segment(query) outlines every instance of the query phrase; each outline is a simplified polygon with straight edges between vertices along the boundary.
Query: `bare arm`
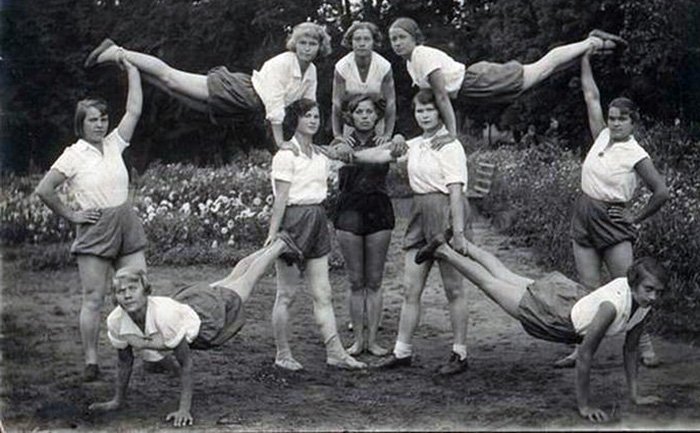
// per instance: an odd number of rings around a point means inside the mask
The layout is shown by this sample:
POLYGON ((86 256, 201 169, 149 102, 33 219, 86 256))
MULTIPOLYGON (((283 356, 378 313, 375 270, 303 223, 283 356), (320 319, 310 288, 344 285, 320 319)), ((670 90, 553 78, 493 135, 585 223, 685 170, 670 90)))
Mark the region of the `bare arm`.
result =
POLYGON ((345 79, 335 70, 333 79, 332 100, 332 129, 334 137, 341 137, 343 134, 342 103, 346 93, 346 88, 345 79))
POLYGON ((649 396, 643 397, 639 395, 637 378, 638 372, 638 349, 640 336, 643 332, 647 319, 645 319, 628 332, 626 336, 623 348, 623 352, 625 371, 627 381, 630 400, 635 404, 640 405, 649 404, 653 404, 661 401, 661 399, 655 396, 649 396))
POLYGON ((448 131, 453 137, 457 138, 456 123, 456 116, 448 93, 446 89, 446 85, 444 77, 441 70, 437 69, 429 74, 428 79, 435 96, 435 102, 448 131))
POLYGON ((270 223, 267 240, 266 240, 265 245, 267 245, 273 241, 279 232, 286 208, 286 204, 291 186, 291 182, 289 182, 278 180, 274 180, 276 194, 273 205, 271 214, 270 223))
POLYGON ((385 76, 382 81, 381 90, 382 95, 386 103, 384 118, 384 130, 382 134, 384 141, 389 141, 394 131, 396 119, 396 103, 395 88, 392 71, 390 70, 385 76))
POLYGON ((576 360, 576 393, 579 413, 583 417, 593 422, 603 422, 608 420, 608 415, 601 409, 591 405, 590 400, 590 370, 593 357, 598 348, 600 343, 604 337, 607 330, 615 318, 616 312, 615 307, 609 302, 602 302, 578 350, 578 354, 576 360))
POLYGON ((190 411, 193 391, 192 360, 189 344, 184 338, 175 349, 174 354, 180 365, 181 385, 181 391, 179 407, 178 411, 170 413, 166 416, 166 421, 172 420, 174 426, 179 427, 193 424, 193 418, 190 411))
POLYGON ((124 349, 118 349, 118 355, 117 374, 115 382, 115 395, 112 400, 101 403, 94 403, 89 406, 89 410, 94 411, 109 411, 117 409, 126 401, 126 393, 132 370, 134 358, 132 348, 128 346, 124 349))
POLYGON ((590 50, 581 58, 581 81, 584 98, 587 108, 588 118, 590 131, 594 140, 606 127, 600 100, 600 94, 594 79, 590 62, 590 50))
POLYGON ((391 141, 380 146, 353 152, 353 161, 357 163, 385 163, 394 161, 405 154, 407 149, 405 139, 401 134, 398 134, 393 137, 391 141))
POLYGON ((100 211, 97 209, 92 209, 75 211, 64 204, 59 197, 56 190, 66 179, 65 175, 55 169, 51 169, 42 179, 35 190, 35 192, 44 203, 55 213, 73 223, 94 223, 100 218, 100 211))
POLYGON ((462 183, 452 183, 447 186, 449 192, 450 204, 450 210, 451 214, 453 231, 452 244, 452 248, 457 252, 461 254, 466 254, 467 250, 467 245, 463 230, 465 219, 463 202, 462 183))
POLYGON ((126 111, 117 128, 119 134, 125 141, 129 142, 133 136, 137 124, 141 115, 143 98, 141 80, 139 70, 127 60, 123 59, 122 63, 126 69, 128 82, 128 92, 126 106, 126 111))
POLYGON ((637 215, 633 217, 633 223, 639 223, 657 212, 670 197, 670 193, 663 177, 657 170, 650 158, 644 158, 635 165, 635 170, 652 192, 650 199, 637 215))

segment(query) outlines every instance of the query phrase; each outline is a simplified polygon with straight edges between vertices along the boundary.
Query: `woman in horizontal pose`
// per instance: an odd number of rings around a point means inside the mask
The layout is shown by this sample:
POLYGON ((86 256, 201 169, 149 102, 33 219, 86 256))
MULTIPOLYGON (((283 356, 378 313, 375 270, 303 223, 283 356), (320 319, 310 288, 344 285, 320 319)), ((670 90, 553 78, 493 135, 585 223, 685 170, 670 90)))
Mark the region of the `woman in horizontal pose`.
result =
POLYGON ((283 141, 282 124, 286 106, 302 98, 316 100, 317 74, 314 62, 319 56, 324 57, 331 53, 330 37, 323 27, 315 23, 305 22, 295 26, 286 43, 287 51, 266 61, 259 71, 253 71, 252 75, 237 72, 232 74, 225 66, 214 67, 205 75, 186 72, 173 68, 157 57, 119 47, 113 41, 106 39, 90 53, 85 63, 86 67, 125 58, 137 67, 148 81, 172 95, 192 108, 209 114, 214 121, 229 120, 240 122, 250 121, 257 114, 264 114, 271 127, 275 144, 279 147, 283 141))
POLYGON ((36 193, 53 212, 76 225, 76 238, 71 247, 71 253, 76 256, 83 294, 80 315, 80 331, 85 360, 84 381, 89 382, 99 379, 98 350, 100 316, 105 296, 110 286, 110 277, 113 271, 125 266, 146 268, 144 251, 147 243, 143 226, 128 198, 129 176, 122 157, 123 151, 128 147, 141 114, 142 104, 142 91, 139 70, 125 59, 120 59, 128 77, 128 91, 125 114, 114 129, 109 133, 109 111, 106 103, 103 99, 90 98, 79 101, 76 107, 74 125, 78 141, 65 149, 36 188, 36 193), (62 202, 55 190, 64 182, 76 199, 77 210, 62 202))
MULTIPOLYGON (((382 39, 382 35, 377 26, 371 22, 353 22, 344 35, 340 46, 353 50, 335 64, 334 72, 332 101, 332 125, 334 137, 339 138, 345 137, 344 128, 352 129, 352 125, 343 122, 344 103, 359 95, 367 96, 371 95, 376 98, 384 101, 384 117, 378 122, 377 133, 372 137, 379 145, 390 141, 394 128, 396 117, 395 91, 392 68, 389 62, 374 50, 380 46, 382 39)), ((351 134, 349 140, 353 139, 351 134)))
POLYGON ((452 136, 456 137, 456 119, 451 100, 480 103, 498 103, 511 102, 524 92, 545 80, 555 72, 581 57, 590 48, 609 50, 626 43, 622 38, 599 30, 593 30, 585 40, 554 48, 536 62, 524 65, 516 61, 512 61, 502 64, 482 61, 466 67, 441 50, 424 45, 425 39, 417 23, 413 19, 403 17, 395 20, 389 28, 390 43, 395 53, 405 59, 408 72, 416 86, 421 89, 430 89, 435 93, 436 103, 448 131, 452 136))
POLYGON ((416 262, 435 259, 449 263, 511 316, 520 321, 526 332, 537 338, 555 342, 580 344, 575 364, 576 369, 575 384, 578 411, 581 416, 593 422, 603 422, 609 420, 609 415, 596 406, 590 397, 590 371, 593 358, 603 337, 625 332, 624 353, 624 364, 630 400, 639 405, 656 403, 661 400, 656 396, 640 396, 637 381, 639 340, 651 308, 666 288, 669 278, 667 272, 655 259, 648 257, 637 259, 629 268, 626 274, 591 292, 588 288, 569 279, 556 271, 539 279, 533 280, 514 273, 492 254, 467 241, 466 255, 459 254, 441 239, 437 238, 416 254, 416 262))

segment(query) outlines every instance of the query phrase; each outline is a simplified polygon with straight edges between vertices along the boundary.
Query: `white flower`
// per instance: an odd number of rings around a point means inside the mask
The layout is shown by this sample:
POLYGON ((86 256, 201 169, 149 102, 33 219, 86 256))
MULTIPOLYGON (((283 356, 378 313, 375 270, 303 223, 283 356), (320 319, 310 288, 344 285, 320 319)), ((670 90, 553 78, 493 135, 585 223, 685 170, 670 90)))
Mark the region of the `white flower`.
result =
POLYGON ((190 214, 191 212, 191 207, 189 203, 187 202, 183 204, 180 209, 180 212, 186 214, 190 214))
POLYGON ((211 247, 212 249, 216 249, 218 246, 218 242, 219 241, 216 240, 212 241, 211 247))
POLYGON ((259 197, 255 197, 253 200, 253 205, 256 206, 260 206, 262 203, 262 199, 259 197))
POLYGON ((235 224, 234 220, 230 219, 227 222, 227 227, 232 230, 235 226, 235 224))
POLYGON ((227 235, 229 231, 230 230, 226 227, 222 227, 221 230, 221 234, 223 235, 227 235))

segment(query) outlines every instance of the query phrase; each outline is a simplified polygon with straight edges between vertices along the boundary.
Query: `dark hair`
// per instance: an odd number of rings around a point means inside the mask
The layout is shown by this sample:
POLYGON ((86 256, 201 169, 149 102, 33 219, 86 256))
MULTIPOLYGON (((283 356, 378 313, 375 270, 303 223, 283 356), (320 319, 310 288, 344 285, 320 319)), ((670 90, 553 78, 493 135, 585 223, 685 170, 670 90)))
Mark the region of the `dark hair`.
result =
POLYGON ((81 100, 77 103, 74 118, 74 132, 78 138, 83 138, 84 134, 83 124, 89 108, 94 108, 98 110, 101 115, 109 115, 108 106, 105 100, 101 98, 88 98, 81 100))
POLYGON ((377 115, 377 122, 385 116, 385 107, 386 105, 385 100, 378 95, 372 94, 359 94, 351 97, 344 102, 342 112, 342 117, 345 124, 354 127, 354 124, 352 114, 363 101, 371 101, 377 115))
POLYGON ((294 134, 297 128, 299 120, 302 117, 312 109, 319 106, 317 102, 303 97, 302 99, 295 101, 285 108, 285 116, 283 122, 283 134, 285 140, 289 140, 294 134))
POLYGON ((668 282, 670 277, 666 268, 655 259, 651 257, 647 256, 636 259, 628 270, 627 275, 628 283, 631 288, 634 288, 639 285, 645 276, 651 276, 659 280, 665 286, 668 282))
POLYGON ((417 103, 424 104, 431 104, 429 103, 436 104, 435 100, 435 96, 433 91, 429 89, 421 89, 416 93, 412 99, 412 109, 415 109, 417 103))
POLYGON ((323 57, 328 56, 332 51, 331 42, 331 38, 324 27, 318 24, 309 22, 304 22, 294 26, 291 33, 288 37, 286 43, 286 47, 289 51, 296 52, 296 45, 299 39, 303 36, 308 36, 317 40, 319 44, 318 56, 323 57))
POLYGON ((375 49, 381 46, 383 36, 377 25, 371 22, 363 21, 354 21, 344 34, 341 42, 341 46, 352 50, 352 40, 354 33, 358 30, 362 29, 366 29, 370 31, 372 35, 373 41, 373 48, 375 49))
POLYGON ((617 97, 610 102, 608 106, 608 110, 614 107, 619 109, 622 114, 629 115, 633 123, 639 123, 640 117, 637 105, 630 99, 625 97, 617 97))
POLYGON ((419 27, 416 21, 410 18, 404 17, 400 17, 393 21, 389 28, 393 27, 397 27, 405 31, 411 35, 414 39, 417 45, 423 44, 426 39, 419 27))

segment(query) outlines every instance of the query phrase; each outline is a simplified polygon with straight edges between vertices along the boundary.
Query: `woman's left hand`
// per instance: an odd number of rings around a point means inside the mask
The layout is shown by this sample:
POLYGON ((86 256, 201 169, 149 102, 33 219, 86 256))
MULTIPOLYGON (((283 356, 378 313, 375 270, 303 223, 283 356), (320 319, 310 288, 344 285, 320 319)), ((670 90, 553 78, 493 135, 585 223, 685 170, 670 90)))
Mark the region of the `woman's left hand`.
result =
POLYGON ((178 410, 178 411, 170 413, 166 417, 166 421, 173 421, 173 425, 176 427, 181 427, 191 425, 193 424, 193 418, 190 412, 186 410, 178 410))
POLYGON ((451 241, 451 246, 453 250, 462 255, 467 255, 468 249, 467 242, 463 233, 455 233, 451 241))
POLYGON ((384 136, 376 135, 373 140, 376 146, 381 146, 391 141, 391 137, 389 136, 384 136))
POLYGON ((635 223, 634 218, 629 210, 627 210, 624 206, 618 205, 612 205, 608 207, 607 212, 608 215, 612 221, 620 223, 633 224, 635 223))

